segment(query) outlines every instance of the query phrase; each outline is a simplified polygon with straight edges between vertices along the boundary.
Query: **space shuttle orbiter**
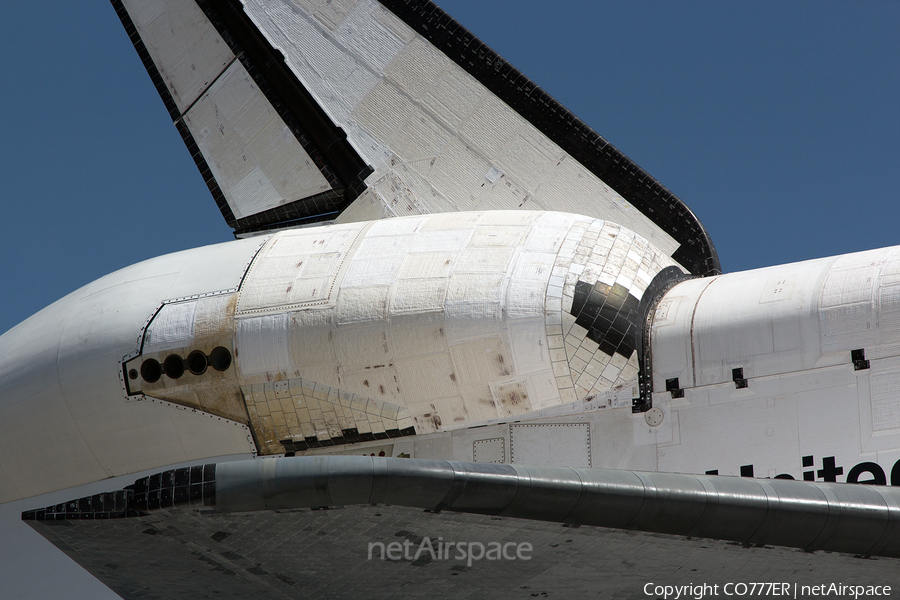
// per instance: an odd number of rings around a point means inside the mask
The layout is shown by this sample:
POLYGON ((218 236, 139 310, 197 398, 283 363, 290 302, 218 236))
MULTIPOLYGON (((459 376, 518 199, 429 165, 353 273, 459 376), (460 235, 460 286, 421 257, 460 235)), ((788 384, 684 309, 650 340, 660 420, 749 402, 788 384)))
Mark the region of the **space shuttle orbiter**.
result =
POLYGON ((686 205, 432 3, 393 1, 299 2, 246 0, 113 0, 113 5, 236 240, 152 259, 106 276, 63 298, 0 337, 0 503, 142 472, 133 485, 24 511, 32 523, 139 517, 162 509, 275 510, 349 504, 391 504, 603 526, 895 557, 900 473, 900 249, 892 248, 724 275, 707 232, 686 205), (844 482, 880 484, 885 487, 841 487, 844 482), (716 478, 739 474, 773 481, 716 478))

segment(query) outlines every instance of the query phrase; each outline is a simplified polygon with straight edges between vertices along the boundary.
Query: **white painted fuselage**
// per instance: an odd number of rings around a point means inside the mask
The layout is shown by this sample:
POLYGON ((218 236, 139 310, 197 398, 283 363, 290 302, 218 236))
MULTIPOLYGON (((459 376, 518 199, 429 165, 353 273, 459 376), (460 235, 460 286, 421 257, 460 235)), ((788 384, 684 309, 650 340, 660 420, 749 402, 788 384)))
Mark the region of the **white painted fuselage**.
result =
POLYGON ((781 475, 819 480, 892 482, 891 469, 900 456, 900 330, 900 250, 893 248, 681 282, 663 294, 651 315, 652 412, 633 412, 640 354, 625 342, 641 332, 619 332, 619 321, 582 327, 592 305, 578 290, 624 290, 626 306, 636 305, 657 273, 676 264, 647 240, 609 222, 561 213, 499 212, 445 214, 293 230, 168 255, 123 269, 70 294, 0 337, 0 503, 153 468, 229 455, 338 452, 466 460, 728 474, 781 475), (233 361, 215 366, 214 349, 224 348, 233 361), (154 362, 160 367, 159 377, 146 376, 154 362), (207 361, 191 368, 190 353, 207 361), (177 361, 183 373, 168 370, 177 361))

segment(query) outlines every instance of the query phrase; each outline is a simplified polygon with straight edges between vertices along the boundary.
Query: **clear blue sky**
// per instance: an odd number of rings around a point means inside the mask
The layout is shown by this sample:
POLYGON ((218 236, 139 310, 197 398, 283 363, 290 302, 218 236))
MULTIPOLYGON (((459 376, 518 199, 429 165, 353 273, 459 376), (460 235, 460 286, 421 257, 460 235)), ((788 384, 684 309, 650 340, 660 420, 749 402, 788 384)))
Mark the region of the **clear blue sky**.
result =
MULTIPOLYGON (((439 2, 446 10, 684 200, 707 227, 727 272, 898 244, 898 175, 900 171, 900 3, 895 0, 819 0, 558 2, 511 0, 483 2, 450 0, 439 2)), ((0 54, 2 141, 0 145, 0 250, 5 278, 0 290, 0 333, 79 286, 116 269, 159 254, 232 238, 109 3, 103 0, 63 1, 4 0, 0 54)), ((24 540, 8 550, 24 564, 1 566, 6 592, 42 595, 24 540)), ((41 562, 43 574, 50 564, 62 581, 73 582, 56 562, 41 562)))
MULTIPOLYGON (((441 6, 685 201, 709 230, 727 272, 897 244, 898 182, 900 171, 900 34, 900 3, 895 0, 706 2, 691 1, 565 2, 447 0, 441 6)), ((3 21, 0 109, 3 124, 0 256, 4 258, 7 284, 0 289, 0 333, 75 288, 116 269, 162 253, 225 240, 231 236, 112 9, 106 1, 41 3, 6 0, 3 21)))

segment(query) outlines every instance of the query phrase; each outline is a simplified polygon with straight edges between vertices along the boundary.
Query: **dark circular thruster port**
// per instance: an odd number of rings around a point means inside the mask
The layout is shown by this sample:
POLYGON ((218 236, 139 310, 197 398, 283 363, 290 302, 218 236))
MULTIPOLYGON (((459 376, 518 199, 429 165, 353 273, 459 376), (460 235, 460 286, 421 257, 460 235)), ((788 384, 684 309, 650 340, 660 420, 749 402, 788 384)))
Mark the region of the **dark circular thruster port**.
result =
POLYGON ((195 375, 202 375, 207 370, 208 360, 205 354, 199 350, 195 350, 190 353, 187 358, 187 367, 190 372, 195 375))
POLYGON ((131 380, 135 380, 137 379, 139 374, 137 370, 132 368, 128 371, 128 375, 131 380))
POLYGON ((166 375, 173 379, 179 379, 184 373, 185 368, 183 359, 178 354, 173 354, 166 357, 163 363, 163 368, 166 375))
POLYGON ((160 364, 157 360, 151 358, 144 361, 143 362, 140 369, 141 377, 148 383, 154 383, 158 381, 162 374, 162 368, 160 364))
POLYGON ((210 364, 216 371, 225 371, 230 367, 232 360, 230 351, 224 347, 221 346, 214 348, 210 354, 210 364))

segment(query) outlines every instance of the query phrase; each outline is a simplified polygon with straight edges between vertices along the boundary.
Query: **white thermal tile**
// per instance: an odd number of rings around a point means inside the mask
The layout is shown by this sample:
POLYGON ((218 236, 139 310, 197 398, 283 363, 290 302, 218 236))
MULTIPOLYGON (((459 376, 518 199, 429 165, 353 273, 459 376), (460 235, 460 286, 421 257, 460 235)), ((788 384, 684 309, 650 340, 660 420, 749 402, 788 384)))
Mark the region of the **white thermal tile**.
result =
MULTIPOLYGON (((420 235, 415 237, 410 248, 410 252, 451 252, 455 253, 461 251, 467 243, 474 230, 474 226, 473 228, 461 229, 456 228, 437 230, 429 230, 428 235, 420 235)), ((430 220, 425 224, 430 224, 430 220)))
POLYGON ((485 88, 471 76, 451 61, 423 99, 424 106, 440 119, 449 128, 455 131, 472 112, 482 97, 487 92, 485 88))
POLYGON ((521 252, 517 258, 512 277, 515 279, 541 281, 546 282, 554 265, 555 255, 547 253, 529 252, 521 252))
POLYGON ((398 242, 404 251, 411 251, 416 238, 412 235, 419 231, 426 219, 422 217, 406 218, 377 221, 373 223, 366 235, 366 242, 371 238, 388 236, 392 237, 402 238, 402 241, 398 242))
POLYGON ((488 337, 493 337, 499 334, 501 326, 501 311, 499 302, 477 301, 452 301, 448 300, 445 306, 445 331, 447 343, 452 344, 488 337))
POLYGON ((587 373, 583 373, 576 379, 576 386, 580 386, 586 390, 591 390, 596 382, 597 382, 597 378, 592 376, 587 373))
POLYGON ((335 38, 355 55, 362 58, 372 71, 380 74, 404 46, 404 42, 380 22, 372 17, 376 4, 372 2, 360 2, 355 8, 341 23, 334 31, 335 38))
MULTIPOLYGON (((390 285, 396 278, 405 256, 400 255, 384 258, 355 258, 351 263, 341 285, 342 289, 355 286, 369 286, 390 285)), ((359 252, 359 256, 367 256, 359 252)))
POLYGON ((164 304, 147 329, 144 338, 144 352, 155 352, 187 345, 194 336, 194 318, 198 302, 194 301, 164 304))
POLYGON ((550 363, 543 320, 532 320, 509 323, 509 338, 515 361, 516 372, 523 375, 549 369, 550 363))
POLYGON ((525 249, 532 252, 543 252, 555 255, 560 248, 565 238, 566 230, 562 229, 542 228, 544 226, 532 229, 524 245, 525 249))
POLYGON ((453 270, 458 253, 450 252, 422 252, 407 254, 403 261, 398 275, 399 279, 434 278, 446 278, 450 276, 453 270))
MULTIPOLYGON (((570 314, 569 309, 564 306, 561 317, 562 323, 562 329, 563 335, 568 335, 572 327, 575 323, 575 317, 570 314)), ((569 303, 571 304, 571 299, 569 299, 569 303)))
POLYGON ((408 279, 398 281, 393 288, 390 304, 390 312, 392 316, 396 314, 434 312, 443 310, 449 280, 445 278, 423 278, 421 279, 408 279))
POLYGON ((402 396, 406 398, 414 398, 421 401, 436 399, 457 395, 457 378, 449 354, 445 353, 397 361, 395 366, 402 396))
POLYGON ((315 309, 289 313, 290 323, 290 340, 292 363, 298 365, 308 365, 323 362, 333 363, 336 359, 332 338, 333 311, 329 309, 315 309))
POLYGON ((200 100, 191 106, 185 120, 236 217, 240 218, 328 190, 330 186, 296 138, 277 114, 241 64, 235 61, 200 100))
POLYGON ((368 286, 364 287, 342 288, 339 294, 335 311, 336 322, 338 326, 364 322, 384 322, 386 317, 390 291, 390 286, 368 286))
POLYGON ((404 315, 392 315, 389 323, 390 333, 394 355, 397 359, 414 357, 447 351, 448 338, 446 332, 444 311, 437 313, 424 313, 404 315))
MULTIPOLYGON (((398 233, 392 233, 384 231, 387 227, 381 228, 382 235, 373 235, 373 230, 369 231, 365 239, 360 244, 356 255, 368 259, 402 256, 407 254, 415 237, 413 234, 405 235, 398 233)), ((375 225, 388 224, 398 224, 402 225, 409 221, 415 221, 415 219, 398 219, 394 220, 385 220, 376 222, 375 225)))
POLYGON ((184 3, 164 0, 125 0, 124 4, 150 55, 161 74, 179 110, 183 113, 206 89, 235 57, 212 25, 195 3, 191 2, 184 3))
POLYGON ((448 291, 448 302, 462 301, 499 303, 503 276, 498 273, 455 273, 450 279, 450 287, 448 291))
POLYGON ((409 118, 396 131, 390 139, 390 146, 397 155, 411 165, 421 161, 429 161, 440 153, 453 136, 452 132, 435 120, 428 114, 417 108, 409 118))
POLYGON ((567 361, 558 361, 552 363, 552 369, 556 377, 560 377, 570 376, 569 366, 567 361))
POLYGON ((569 360, 569 366, 572 373, 573 378, 577 378, 580 374, 584 372, 586 367, 587 367, 587 363, 581 358, 576 353, 575 357, 569 360))
POLYGON ((468 243, 468 247, 485 247, 514 246, 518 245, 526 229, 524 226, 492 225, 479 225, 475 230, 468 243))
POLYGON ((455 371, 461 385, 474 385, 488 383, 513 374, 513 366, 505 346, 500 338, 490 338, 451 346, 450 351, 455 371))
POLYGON ((331 65, 325 76, 320 88, 321 100, 331 114, 344 116, 349 115, 378 82, 378 77, 360 60, 347 54, 343 54, 331 65))
MULTIPOLYGON (((426 161, 418 161, 409 165, 417 173, 431 182, 435 189, 448 197, 458 201, 465 201, 455 191, 461 188, 474 191, 484 179, 484 175, 490 168, 490 163, 472 150, 457 138, 452 138, 433 159, 426 161)), ((462 210, 466 205, 458 206, 457 210, 462 210)))
POLYGON ((449 63, 449 59, 432 45, 420 37, 415 37, 405 49, 401 51, 385 70, 385 76, 392 80, 408 95, 415 100, 419 100, 437 79, 449 63))
POLYGON ((392 84, 386 81, 381 81, 369 92, 352 113, 352 118, 377 140, 388 140, 406 121, 409 115, 414 112, 414 104, 392 84))
POLYGON ((288 315, 283 313, 238 319, 236 325, 236 351, 238 365, 243 375, 250 375, 264 373, 275 373, 288 370, 291 366, 290 349, 288 338, 288 315))
MULTIPOLYGON (((593 352, 582 346, 576 351, 575 358, 581 359, 582 361, 586 363, 591 361, 593 356, 593 352)), ((583 369, 578 370, 584 370, 583 369)))

